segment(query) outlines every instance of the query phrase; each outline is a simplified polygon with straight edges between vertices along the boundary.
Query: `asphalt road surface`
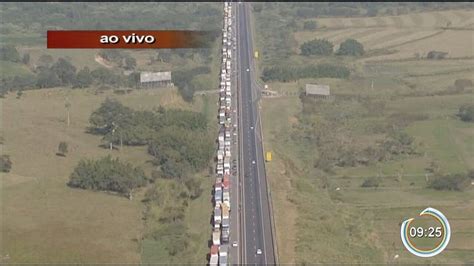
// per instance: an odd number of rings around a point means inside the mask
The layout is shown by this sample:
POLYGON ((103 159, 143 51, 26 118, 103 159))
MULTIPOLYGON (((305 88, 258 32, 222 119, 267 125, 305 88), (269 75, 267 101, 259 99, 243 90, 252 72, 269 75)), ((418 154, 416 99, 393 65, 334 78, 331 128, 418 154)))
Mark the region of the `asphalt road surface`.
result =
POLYGON ((243 241, 241 249, 242 255, 242 263, 263 265, 268 264, 275 264, 275 260, 273 244, 269 207, 269 201, 267 192, 262 145, 260 138, 260 124, 258 120, 258 109, 257 89, 254 82, 252 60, 253 53, 251 32, 249 22, 249 6, 245 3, 237 3, 237 50, 239 101, 240 135, 241 162, 242 198, 242 239, 243 241), (261 249, 262 254, 257 254, 257 249, 261 249))

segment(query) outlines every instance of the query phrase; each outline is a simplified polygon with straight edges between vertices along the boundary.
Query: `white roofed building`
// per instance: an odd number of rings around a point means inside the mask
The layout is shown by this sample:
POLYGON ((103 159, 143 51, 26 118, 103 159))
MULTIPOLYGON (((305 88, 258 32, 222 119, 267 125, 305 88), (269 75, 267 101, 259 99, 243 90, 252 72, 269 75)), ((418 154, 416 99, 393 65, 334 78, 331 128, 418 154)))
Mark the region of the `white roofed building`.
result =
POLYGON ((308 96, 318 97, 325 98, 329 98, 330 96, 330 88, 328 85, 310 84, 306 84, 305 91, 305 95, 308 96))
POLYGON ((168 86, 172 85, 171 72, 169 71, 165 71, 167 72, 141 72, 140 75, 140 86, 143 87, 148 88, 159 87, 168 86))

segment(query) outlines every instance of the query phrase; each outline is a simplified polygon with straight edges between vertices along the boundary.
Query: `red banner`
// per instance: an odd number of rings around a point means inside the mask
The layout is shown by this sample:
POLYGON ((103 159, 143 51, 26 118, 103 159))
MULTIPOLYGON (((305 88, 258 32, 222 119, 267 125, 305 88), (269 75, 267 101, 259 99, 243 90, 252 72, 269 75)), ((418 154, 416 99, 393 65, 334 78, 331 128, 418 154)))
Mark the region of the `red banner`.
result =
POLYGON ((107 30, 100 31, 94 30, 82 30, 60 31, 53 30, 47 32, 47 49, 64 48, 84 49, 91 48, 104 48, 141 49, 178 48, 201 48, 206 47, 210 38, 209 32, 199 31, 191 31, 161 30, 157 31, 137 30, 117 30, 119 31, 107 30))

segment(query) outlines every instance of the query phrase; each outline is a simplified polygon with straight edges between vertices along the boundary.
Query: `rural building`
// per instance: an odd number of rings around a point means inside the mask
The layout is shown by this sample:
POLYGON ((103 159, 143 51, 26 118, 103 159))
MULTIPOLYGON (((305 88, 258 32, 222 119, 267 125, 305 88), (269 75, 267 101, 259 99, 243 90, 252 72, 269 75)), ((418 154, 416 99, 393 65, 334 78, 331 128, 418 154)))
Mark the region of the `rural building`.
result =
POLYGON ((430 59, 442 59, 447 58, 445 57, 449 54, 447 52, 437 51, 431 51, 427 54, 427 58, 430 59))
POLYGON ((168 72, 141 72, 140 75, 140 86, 146 88, 152 88, 168 86, 172 85, 171 75, 171 71, 166 71, 168 72))
POLYGON ((330 88, 328 85, 310 84, 306 84, 305 90, 305 94, 306 96, 310 96, 318 98, 329 98, 330 96, 330 88))

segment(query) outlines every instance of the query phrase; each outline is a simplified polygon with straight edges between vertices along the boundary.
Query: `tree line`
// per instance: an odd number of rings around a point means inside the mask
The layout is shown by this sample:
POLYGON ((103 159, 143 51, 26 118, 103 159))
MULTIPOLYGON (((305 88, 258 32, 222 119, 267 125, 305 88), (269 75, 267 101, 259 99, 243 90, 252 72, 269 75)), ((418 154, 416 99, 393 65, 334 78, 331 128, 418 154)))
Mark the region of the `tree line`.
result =
POLYGON ((326 63, 324 64, 314 65, 299 67, 279 66, 273 67, 265 67, 262 72, 262 76, 261 77, 263 81, 277 81, 284 82, 295 81, 299 79, 306 78, 348 78, 350 74, 350 70, 345 66, 330 64, 326 63))
POLYGON ((63 58, 59 58, 55 63, 53 58, 49 55, 42 55, 38 60, 37 65, 32 75, 26 75, 3 78, 0 82, 1 89, 0 94, 3 95, 10 91, 19 90, 34 89, 49 88, 61 86, 69 86, 73 88, 86 88, 95 85, 124 86, 135 87, 138 82, 139 77, 138 73, 133 73, 128 76, 123 75, 104 67, 100 67, 91 71, 87 66, 79 70, 70 62, 63 58))

